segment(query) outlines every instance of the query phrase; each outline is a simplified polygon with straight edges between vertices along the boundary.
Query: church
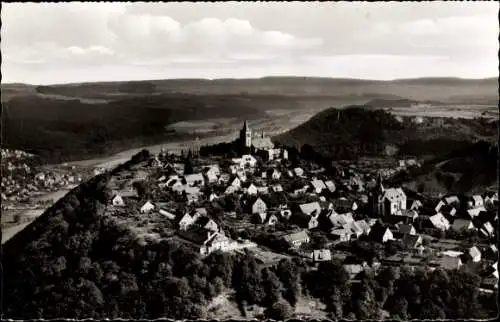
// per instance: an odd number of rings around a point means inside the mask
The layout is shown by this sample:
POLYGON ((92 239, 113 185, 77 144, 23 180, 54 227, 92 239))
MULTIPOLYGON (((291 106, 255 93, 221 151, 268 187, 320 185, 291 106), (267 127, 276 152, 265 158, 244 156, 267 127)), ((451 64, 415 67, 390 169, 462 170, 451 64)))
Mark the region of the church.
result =
POLYGON ((240 145, 243 150, 248 149, 253 149, 257 155, 261 156, 265 160, 269 161, 279 159, 288 159, 288 153, 286 149, 279 149, 275 148, 273 143, 269 137, 264 135, 263 131, 260 136, 254 136, 252 131, 249 126, 247 121, 245 120, 243 127, 240 131, 239 139, 240 145))
POLYGON ((401 188, 384 188, 381 175, 379 174, 377 185, 372 193, 371 197, 372 209, 374 214, 381 216, 395 215, 401 210, 406 209, 407 199, 406 195, 401 188))
POLYGON ((274 148, 274 145, 269 137, 266 136, 265 137, 263 131, 260 137, 253 137, 252 131, 248 125, 248 122, 245 120, 243 127, 240 131, 240 142, 244 148, 249 148, 254 147, 255 151, 262 150, 270 150, 274 148))

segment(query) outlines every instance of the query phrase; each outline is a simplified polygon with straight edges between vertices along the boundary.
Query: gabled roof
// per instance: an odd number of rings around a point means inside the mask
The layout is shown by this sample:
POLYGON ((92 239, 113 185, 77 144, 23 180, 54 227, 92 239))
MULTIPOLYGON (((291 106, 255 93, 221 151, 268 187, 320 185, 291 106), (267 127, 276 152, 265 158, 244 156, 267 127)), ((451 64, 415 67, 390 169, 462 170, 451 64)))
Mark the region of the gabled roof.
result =
POLYGON ((413 235, 405 234, 402 239, 403 244, 407 247, 416 247, 418 241, 422 239, 422 237, 418 235, 413 235))
POLYGON ((459 202, 459 198, 457 196, 451 195, 453 196, 449 196, 442 199, 448 204, 459 202))
POLYGON ((429 218, 433 225, 437 227, 442 226, 449 226, 449 221, 444 217, 442 213, 438 213, 430 217, 429 218))
POLYGON ((414 229, 413 225, 409 224, 396 224, 396 226, 399 232, 403 234, 410 234, 412 229, 414 229))
POLYGON ((270 149, 274 148, 274 145, 269 137, 266 137, 262 138, 253 138, 252 141, 252 145, 253 145, 255 149, 270 149))
POLYGON ((299 207, 302 213, 310 215, 315 211, 318 213, 316 213, 318 216, 321 211, 321 207, 319 203, 320 202, 310 202, 312 203, 308 203, 299 205, 299 207))
POLYGON ((474 195, 473 194, 472 199, 475 203, 482 203, 483 201, 483 200, 482 196, 478 195, 474 195))
POLYGON ((318 179, 316 179, 311 181, 311 185, 315 188, 314 189, 320 190, 321 189, 326 189, 326 187, 323 181, 318 179))
POLYGON ((468 228, 472 223, 472 221, 471 220, 461 219, 455 219, 452 225, 451 224, 452 229, 459 231, 460 230, 468 228))
POLYGON ((381 224, 377 224, 372 227, 372 228, 369 235, 372 239, 379 240, 381 241, 382 240, 384 235, 389 228, 381 224))
POLYGON ((203 175, 200 173, 195 173, 193 174, 185 175, 185 178, 187 182, 204 181, 203 175))
POLYGON ((335 192, 336 188, 335 183, 331 180, 327 180, 329 181, 325 181, 324 183, 327 189, 331 192, 335 192))
POLYGON ((308 239, 309 237, 306 231, 304 230, 290 234, 282 236, 284 240, 290 243, 297 241, 308 239))
POLYGON ((481 253, 479 249, 475 246, 474 246, 470 248, 469 248, 468 252, 471 257, 481 256, 481 253))
POLYGON ((384 190, 383 196, 384 200, 386 198, 390 200, 392 202, 398 202, 403 199, 407 197, 406 196, 404 192, 401 188, 388 188, 384 190))

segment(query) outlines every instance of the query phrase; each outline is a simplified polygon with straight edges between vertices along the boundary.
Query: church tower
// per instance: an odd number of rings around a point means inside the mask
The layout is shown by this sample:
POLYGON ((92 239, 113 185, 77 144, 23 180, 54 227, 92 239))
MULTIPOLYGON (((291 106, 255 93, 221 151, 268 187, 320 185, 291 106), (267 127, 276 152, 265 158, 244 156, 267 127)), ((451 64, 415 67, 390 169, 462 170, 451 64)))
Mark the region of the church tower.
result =
POLYGON ((384 194, 385 189, 383 185, 383 181, 381 173, 379 171, 376 185, 374 188, 371 193, 371 197, 372 209, 375 214, 380 215, 384 214, 385 212, 385 206, 383 201, 382 198, 384 194))
POLYGON ((245 120, 243 127, 240 131, 240 141, 244 146, 248 148, 251 147, 252 143, 252 134, 251 130, 248 125, 248 122, 245 120))

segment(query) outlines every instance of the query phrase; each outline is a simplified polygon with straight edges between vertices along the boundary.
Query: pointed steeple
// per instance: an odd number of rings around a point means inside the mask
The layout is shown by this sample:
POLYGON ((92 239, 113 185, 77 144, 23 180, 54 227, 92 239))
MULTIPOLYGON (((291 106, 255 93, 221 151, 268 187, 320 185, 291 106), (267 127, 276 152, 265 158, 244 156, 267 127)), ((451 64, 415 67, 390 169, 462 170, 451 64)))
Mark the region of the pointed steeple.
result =
POLYGON ((246 130, 250 127, 248 127, 248 123, 246 119, 244 122, 243 129, 243 131, 248 131, 246 130))
POLYGON ((385 188, 383 186, 383 181, 381 172, 378 172, 377 184, 377 188, 376 188, 379 193, 384 192, 385 188))

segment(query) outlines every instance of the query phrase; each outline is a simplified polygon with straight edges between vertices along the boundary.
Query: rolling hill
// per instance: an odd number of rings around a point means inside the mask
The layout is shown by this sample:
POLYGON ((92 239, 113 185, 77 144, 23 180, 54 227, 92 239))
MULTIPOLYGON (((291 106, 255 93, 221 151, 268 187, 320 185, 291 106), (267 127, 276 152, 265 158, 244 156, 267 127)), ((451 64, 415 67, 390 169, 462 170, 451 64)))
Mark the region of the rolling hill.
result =
POLYGON ((2 93, 6 100, 13 96, 20 95, 24 92, 62 95, 72 97, 109 99, 114 96, 133 93, 151 94, 156 93, 181 93, 198 95, 266 95, 305 96, 362 96, 367 93, 374 95, 385 95, 416 100, 447 100, 460 93, 462 99, 483 99, 498 100, 498 80, 494 78, 483 79, 431 78, 405 79, 388 81, 308 77, 264 77, 252 79, 186 79, 152 80, 125 82, 108 82, 67 84, 44 86, 38 86, 14 84, 2 84, 2 93))
POLYGON ((363 156, 381 156, 391 154, 422 156, 433 156, 446 154, 482 139, 496 140, 498 122, 489 122, 484 119, 460 119, 429 117, 423 118, 423 122, 417 124, 413 117, 396 117, 387 112, 364 105, 362 106, 353 106, 343 109, 337 109, 333 108, 322 111, 303 124, 274 138, 278 143, 299 148, 306 144, 310 146, 317 152, 327 157, 337 159, 351 159, 363 156))

